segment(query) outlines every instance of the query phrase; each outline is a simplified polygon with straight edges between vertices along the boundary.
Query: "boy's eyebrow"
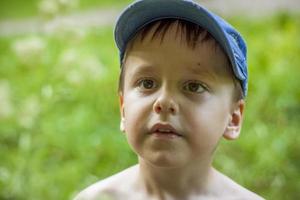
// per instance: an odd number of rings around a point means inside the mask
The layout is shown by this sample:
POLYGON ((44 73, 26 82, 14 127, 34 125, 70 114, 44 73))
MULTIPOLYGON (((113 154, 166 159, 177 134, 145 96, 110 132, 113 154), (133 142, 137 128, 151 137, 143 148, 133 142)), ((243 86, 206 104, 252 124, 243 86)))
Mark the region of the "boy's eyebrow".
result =
POLYGON ((133 70, 132 75, 137 75, 143 73, 151 73, 149 72, 153 73, 153 71, 154 71, 152 66, 151 65, 147 65, 141 64, 142 65, 138 65, 136 68, 136 69, 133 70))
MULTIPOLYGON (((200 63, 196 63, 198 64, 186 67, 186 71, 193 73, 191 74, 202 75, 207 75, 210 79, 215 80, 216 80, 216 75, 214 71, 215 70, 208 70, 201 66, 202 64, 200 63)), ((155 67, 152 66, 147 64, 140 64, 132 71, 131 76, 140 75, 138 74, 147 73, 155 73, 155 67)))
POLYGON ((208 70, 203 67, 200 66, 202 65, 199 61, 196 65, 190 66, 187 68, 187 70, 192 72, 193 74, 202 75, 207 75, 214 80, 216 79, 215 72, 214 74, 214 69, 210 70, 208 70))

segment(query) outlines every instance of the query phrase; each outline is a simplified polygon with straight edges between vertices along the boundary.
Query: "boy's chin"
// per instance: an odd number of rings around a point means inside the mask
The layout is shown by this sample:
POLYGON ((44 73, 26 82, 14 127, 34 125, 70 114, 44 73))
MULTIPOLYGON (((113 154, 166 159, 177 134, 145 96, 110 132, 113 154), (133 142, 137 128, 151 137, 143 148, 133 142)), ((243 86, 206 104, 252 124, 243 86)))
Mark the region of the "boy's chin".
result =
POLYGON ((147 156, 142 158, 142 160, 153 167, 169 169, 172 168, 180 168, 186 165, 187 164, 187 160, 185 159, 180 159, 178 156, 174 155, 165 155, 162 153, 156 153, 153 155, 147 155, 147 156))

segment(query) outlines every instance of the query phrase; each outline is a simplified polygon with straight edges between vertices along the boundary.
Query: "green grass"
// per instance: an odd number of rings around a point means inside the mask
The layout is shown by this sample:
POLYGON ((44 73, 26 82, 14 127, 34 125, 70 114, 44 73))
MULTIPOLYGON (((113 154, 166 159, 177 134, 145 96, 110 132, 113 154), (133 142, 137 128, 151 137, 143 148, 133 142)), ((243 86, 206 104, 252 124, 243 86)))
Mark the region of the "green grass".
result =
MULTIPOLYGON (((119 70, 117 50, 114 46, 111 27, 99 29, 80 30, 84 32, 65 31, 52 35, 27 35, 0 39, 0 188, 0 199, 31 199, 70 199, 80 190, 94 182, 136 163, 136 157, 127 145, 125 138, 119 130, 119 113, 117 93, 117 82, 119 70), (3 102, 9 102, 5 107, 11 107, 11 111, 3 112, 3 102), (97 67, 103 71, 96 71, 97 67)), ((257 21, 234 18, 230 20, 240 30, 247 40, 249 51, 249 65, 250 81, 243 130, 240 139, 233 142, 223 141, 217 152, 215 166, 241 184, 259 193, 267 199, 297 199, 299 186, 300 152, 299 130, 300 110, 299 70, 300 61, 299 16, 291 16, 283 14, 257 21)))

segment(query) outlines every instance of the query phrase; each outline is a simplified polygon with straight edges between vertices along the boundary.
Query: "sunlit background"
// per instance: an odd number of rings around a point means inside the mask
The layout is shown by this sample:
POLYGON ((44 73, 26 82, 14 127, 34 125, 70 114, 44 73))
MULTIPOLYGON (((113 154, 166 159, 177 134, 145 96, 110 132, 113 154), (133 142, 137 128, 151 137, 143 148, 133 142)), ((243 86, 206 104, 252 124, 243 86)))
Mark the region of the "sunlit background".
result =
MULTIPOLYGON (((0 5, 0 200, 10 200, 71 199, 79 191, 94 182, 117 172, 137 162, 136 156, 132 153, 119 129, 119 113, 117 93, 117 83, 119 70, 118 53, 113 41, 113 25, 120 10, 128 4, 131 0, 1 0, 0 5)), ((275 200, 300 198, 300 122, 300 10, 299 1, 271 1, 267 0, 239 1, 206 0, 201 3, 224 16, 244 35, 248 44, 250 80, 243 130, 240 138, 233 142, 223 141, 217 152, 215 163, 216 168, 246 187, 258 193, 267 199, 275 200)))

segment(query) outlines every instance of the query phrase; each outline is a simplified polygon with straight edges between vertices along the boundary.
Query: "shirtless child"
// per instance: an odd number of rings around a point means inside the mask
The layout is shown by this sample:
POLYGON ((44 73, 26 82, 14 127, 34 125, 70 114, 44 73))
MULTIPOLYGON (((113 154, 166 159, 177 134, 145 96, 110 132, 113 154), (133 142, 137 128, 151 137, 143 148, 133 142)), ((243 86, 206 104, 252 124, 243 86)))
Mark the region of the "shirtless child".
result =
POLYGON ((118 19, 115 30, 115 40, 120 52, 121 70, 119 84, 119 93, 121 117, 121 129, 126 135, 129 144, 138 157, 138 164, 117 174, 92 185, 80 193, 75 199, 80 200, 163 200, 238 199, 264 199, 244 188, 212 167, 214 153, 220 139, 224 138, 230 140, 238 138, 241 128, 247 90, 247 81, 246 45, 240 34, 232 27, 222 19, 193 1, 183 0, 140 0, 127 7, 118 19))

